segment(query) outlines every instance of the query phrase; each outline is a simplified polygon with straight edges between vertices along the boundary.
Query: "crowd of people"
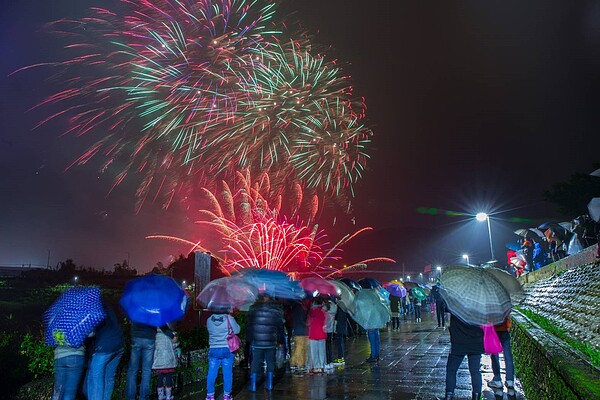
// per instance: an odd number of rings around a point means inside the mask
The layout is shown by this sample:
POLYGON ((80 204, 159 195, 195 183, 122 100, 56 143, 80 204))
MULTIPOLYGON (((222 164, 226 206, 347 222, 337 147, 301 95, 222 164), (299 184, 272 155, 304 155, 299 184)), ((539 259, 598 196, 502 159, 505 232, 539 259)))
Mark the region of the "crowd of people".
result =
MULTIPOLYGON (((570 222, 560 223, 545 223, 536 228, 520 229, 514 232, 522 237, 514 243, 507 244, 507 262, 511 273, 517 277, 540 268, 548 264, 559 260, 571 254, 575 254, 588 247, 600 242, 600 223, 596 222, 587 215, 581 215, 570 222)), ((600 246, 595 257, 600 258, 600 246)))

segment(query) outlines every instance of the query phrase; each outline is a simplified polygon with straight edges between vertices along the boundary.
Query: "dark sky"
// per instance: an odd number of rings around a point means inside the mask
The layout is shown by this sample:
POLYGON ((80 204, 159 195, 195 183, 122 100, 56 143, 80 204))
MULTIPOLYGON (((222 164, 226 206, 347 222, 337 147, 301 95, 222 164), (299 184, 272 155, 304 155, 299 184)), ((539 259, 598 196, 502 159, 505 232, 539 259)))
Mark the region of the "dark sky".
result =
MULTIPOLYGON (((297 0, 287 4, 323 44, 332 46, 331 54, 348 63, 356 94, 366 97, 369 122, 375 132, 368 172, 359 184, 354 204, 356 226, 339 214, 333 236, 371 225, 375 230, 358 238, 347 247, 348 262, 373 256, 387 256, 399 260, 399 266, 372 266, 376 270, 395 268, 416 271, 431 263, 455 263, 466 251, 474 262, 483 262, 491 257, 486 226, 471 219, 416 213, 419 206, 471 213, 481 210, 494 212, 492 227, 496 257, 503 260, 504 244, 517 238, 510 232, 523 225, 507 223, 508 218, 560 219, 552 206, 542 203, 541 191, 577 172, 589 172, 598 160, 600 79, 600 3, 596 1, 471 1, 429 2, 334 0, 297 0)), ((112 6, 107 0, 52 1, 5 0, 0 20, 1 71, 0 78, 0 265, 30 263, 52 265, 71 257, 79 264, 110 268, 129 256, 132 266, 144 271, 186 249, 168 243, 143 239, 147 235, 157 233, 191 237, 195 228, 185 214, 175 206, 166 211, 151 205, 134 215, 132 185, 125 185, 106 197, 111 184, 87 166, 62 172, 85 146, 71 137, 58 138, 62 127, 54 123, 32 130, 47 113, 27 110, 57 88, 49 84, 42 68, 7 77, 13 70, 27 65, 60 59, 60 42, 41 32, 42 24, 64 17, 78 17, 90 6, 112 6)))

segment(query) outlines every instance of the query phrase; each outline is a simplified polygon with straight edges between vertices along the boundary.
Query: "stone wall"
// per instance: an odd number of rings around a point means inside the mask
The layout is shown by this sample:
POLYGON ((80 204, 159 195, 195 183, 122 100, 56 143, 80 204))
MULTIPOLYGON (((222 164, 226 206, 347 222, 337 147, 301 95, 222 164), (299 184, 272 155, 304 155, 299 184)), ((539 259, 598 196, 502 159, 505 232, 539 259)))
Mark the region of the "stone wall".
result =
POLYGON ((586 342, 600 350, 600 261, 594 257, 596 245, 579 254, 573 255, 529 274, 528 283, 524 285, 526 296, 520 306, 530 310, 548 319, 562 330, 572 335, 583 342, 586 342))

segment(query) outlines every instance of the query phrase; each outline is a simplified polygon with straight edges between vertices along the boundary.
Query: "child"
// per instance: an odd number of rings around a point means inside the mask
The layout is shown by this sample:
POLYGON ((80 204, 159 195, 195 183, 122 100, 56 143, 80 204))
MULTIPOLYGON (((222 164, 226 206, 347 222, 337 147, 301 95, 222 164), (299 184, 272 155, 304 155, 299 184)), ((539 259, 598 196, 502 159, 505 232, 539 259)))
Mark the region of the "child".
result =
POLYGON ((219 310, 212 310, 216 312, 207 320, 207 327, 209 335, 208 373, 207 374, 207 391, 206 400, 214 400, 215 396, 215 383, 219 369, 222 365, 224 394, 222 400, 234 400, 231 394, 233 383, 233 367, 235 354, 230 351, 227 339, 228 333, 231 331, 236 334, 240 333, 240 328, 234 317, 229 314, 229 310, 223 309, 219 310))
POLYGON ((155 343, 154 358, 152 368, 158 375, 157 386, 158 400, 173 400, 173 375, 176 369, 178 363, 177 356, 177 351, 178 343, 176 333, 168 326, 157 328, 155 343))
POLYGON ((312 373, 322 373, 325 366, 325 357, 327 333, 325 332, 326 314, 327 314, 322 308, 322 299, 316 298, 309 312, 307 322, 309 329, 309 344, 310 354, 309 367, 312 373))

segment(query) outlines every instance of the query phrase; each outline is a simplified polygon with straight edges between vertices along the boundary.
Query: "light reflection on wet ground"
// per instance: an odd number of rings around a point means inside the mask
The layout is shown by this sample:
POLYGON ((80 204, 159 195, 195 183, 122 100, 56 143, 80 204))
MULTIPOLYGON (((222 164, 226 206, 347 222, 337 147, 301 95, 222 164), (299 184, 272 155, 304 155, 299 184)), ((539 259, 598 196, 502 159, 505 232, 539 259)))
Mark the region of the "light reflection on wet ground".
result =
MULTIPOLYGON (((450 345, 448 331, 438 328, 433 315, 423 313, 423 322, 402 321, 400 331, 381 331, 381 360, 375 364, 370 364, 365 361, 369 354, 369 346, 366 334, 347 339, 346 367, 337 367, 330 373, 321 375, 301 374, 293 374, 289 371, 281 371, 277 375, 274 388, 271 392, 265 391, 261 384, 255 393, 248 391, 245 387, 248 370, 240 368, 235 371, 234 399, 239 400, 262 400, 266 399, 281 400, 386 400, 431 399, 444 398, 445 384, 445 368, 450 345)), ((471 399, 470 378, 465 360, 458 372, 455 400, 471 399)), ((481 368, 484 385, 484 399, 489 400, 495 399, 494 394, 486 385, 487 381, 492 379, 491 365, 489 356, 483 355, 481 368)), ((518 400, 525 399, 518 378, 516 384, 518 400)), ((217 398, 222 398, 222 393, 217 392, 217 398)))

